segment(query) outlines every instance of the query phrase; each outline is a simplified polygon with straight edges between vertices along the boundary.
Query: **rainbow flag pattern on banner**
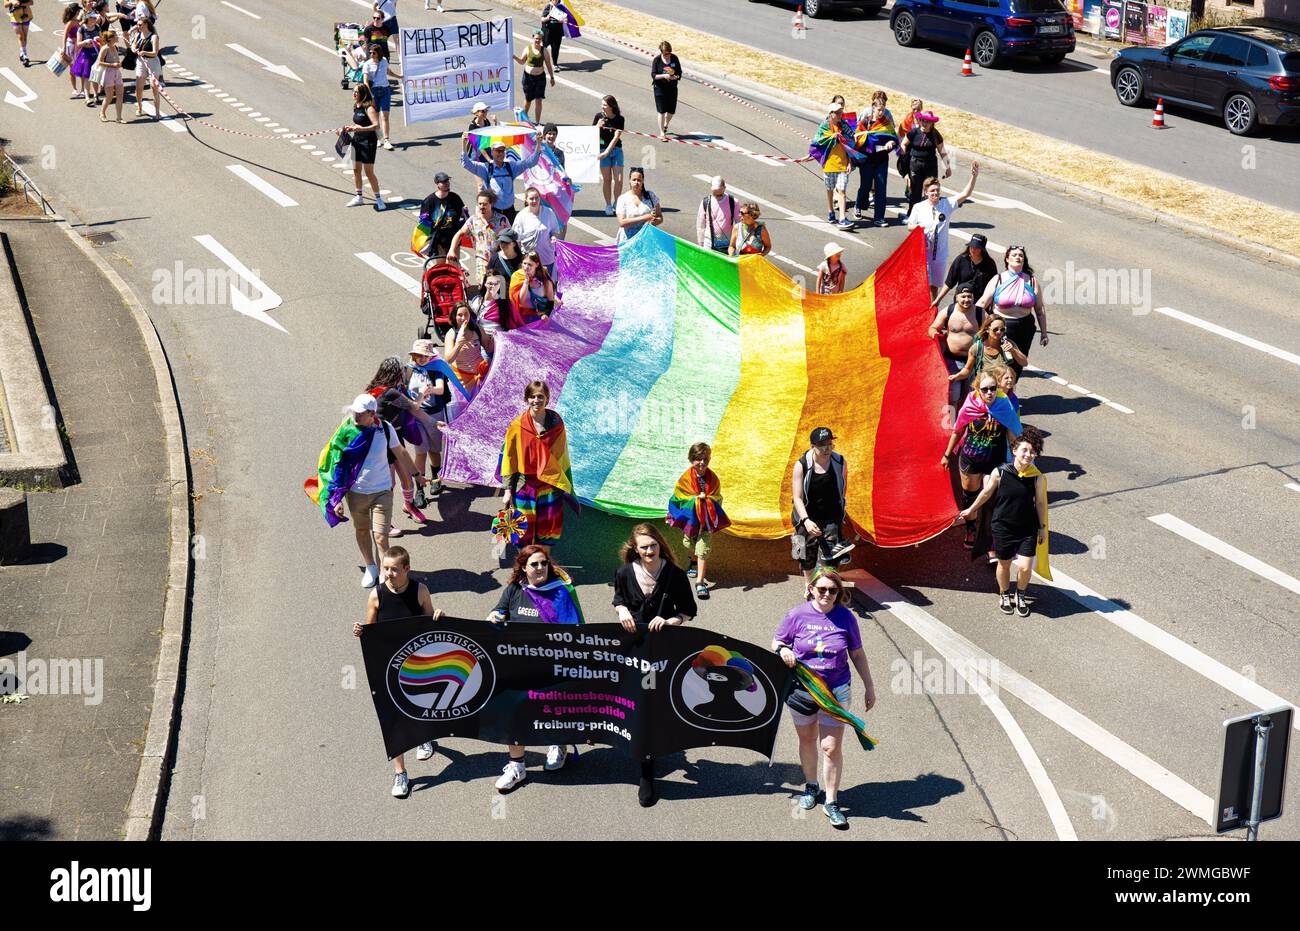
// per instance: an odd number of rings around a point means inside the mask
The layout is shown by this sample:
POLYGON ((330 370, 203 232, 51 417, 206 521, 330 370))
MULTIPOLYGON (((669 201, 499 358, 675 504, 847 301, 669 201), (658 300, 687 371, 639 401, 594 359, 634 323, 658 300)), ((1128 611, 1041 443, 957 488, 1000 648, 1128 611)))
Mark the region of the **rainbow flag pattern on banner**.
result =
POLYGON ((728 531, 744 538, 777 539, 790 533, 792 466, 809 449, 809 433, 818 425, 831 428, 848 463, 847 511, 850 521, 878 546, 902 546, 921 542, 948 529, 957 511, 946 472, 936 466, 948 440, 942 413, 948 379, 936 342, 927 338, 929 296, 922 234, 916 230, 859 287, 840 295, 812 294, 762 256, 725 257, 648 226, 621 246, 583 246, 557 242, 557 273, 564 303, 549 319, 498 336, 495 361, 476 398, 447 429, 443 480, 493 486, 502 437, 523 406, 524 387, 532 378, 544 379, 551 388, 552 405, 565 419, 575 498, 608 512, 638 519, 662 519, 665 499, 673 492, 693 442, 706 441, 713 447, 711 466, 725 491, 728 531))
POLYGON ((465 684, 477 663, 473 655, 463 650, 453 650, 436 655, 412 654, 404 660, 398 674, 398 681, 405 691, 416 693, 430 689, 439 683, 450 682, 460 686, 465 684))

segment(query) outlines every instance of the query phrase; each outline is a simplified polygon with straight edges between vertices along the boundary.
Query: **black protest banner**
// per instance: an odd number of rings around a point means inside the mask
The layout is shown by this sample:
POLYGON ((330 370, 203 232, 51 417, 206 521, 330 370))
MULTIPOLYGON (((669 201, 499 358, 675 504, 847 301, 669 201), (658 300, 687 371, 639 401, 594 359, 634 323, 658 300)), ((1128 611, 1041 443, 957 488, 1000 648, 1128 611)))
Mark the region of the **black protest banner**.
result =
POLYGON ((766 649, 707 630, 685 626, 629 633, 617 624, 571 625, 522 624, 500 627, 479 620, 417 617, 364 626, 361 637, 364 665, 388 755, 393 757, 427 741, 448 737, 476 738, 498 744, 543 745, 594 742, 622 748, 634 757, 659 756, 689 748, 714 745, 748 748, 770 757, 791 675, 781 660, 766 649))

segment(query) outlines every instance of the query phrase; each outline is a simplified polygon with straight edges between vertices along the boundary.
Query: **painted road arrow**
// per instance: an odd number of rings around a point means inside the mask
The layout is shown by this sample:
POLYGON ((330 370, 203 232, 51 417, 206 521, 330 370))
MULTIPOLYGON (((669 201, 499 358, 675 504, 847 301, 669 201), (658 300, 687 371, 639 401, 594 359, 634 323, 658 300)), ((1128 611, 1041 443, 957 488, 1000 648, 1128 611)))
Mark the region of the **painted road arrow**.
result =
POLYGON ((232 43, 227 43, 227 47, 246 57, 250 58, 261 65, 266 70, 302 83, 302 80, 289 67, 281 65, 276 65, 238 44, 232 43))
POLYGON ((193 238, 212 253, 227 266, 246 284, 260 296, 255 301, 236 288, 230 288, 229 293, 232 308, 237 312, 266 324, 287 334, 286 330, 266 313, 270 310, 281 305, 282 299, 266 285, 232 254, 213 237, 205 234, 193 238))
POLYGON ((6 78, 22 91, 23 96, 19 97, 6 89, 4 102, 16 106, 29 112, 33 112, 27 104, 39 98, 37 94, 29 87, 8 67, 0 68, 0 75, 6 78))

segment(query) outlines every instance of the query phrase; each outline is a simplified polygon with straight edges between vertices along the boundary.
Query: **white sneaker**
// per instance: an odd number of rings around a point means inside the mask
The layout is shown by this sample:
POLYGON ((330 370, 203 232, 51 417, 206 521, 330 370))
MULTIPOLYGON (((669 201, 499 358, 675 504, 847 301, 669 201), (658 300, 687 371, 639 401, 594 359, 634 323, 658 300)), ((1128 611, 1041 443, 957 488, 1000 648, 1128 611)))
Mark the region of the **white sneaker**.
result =
POLYGON ((363 573, 362 584, 362 588, 372 588, 377 584, 378 578, 378 567, 375 565, 368 565, 363 573))
POLYGON ((568 753, 567 746, 559 746, 553 745, 549 747, 544 768, 547 771, 556 771, 564 767, 567 760, 568 753))
POLYGON ((385 136, 380 143, 381 147, 389 151, 393 151, 394 147, 389 139, 385 136))
POLYGON ((386 209, 386 206, 381 196, 376 195, 374 209, 377 211, 382 211, 386 209))
POLYGON ((358 194, 344 206, 349 207, 361 206, 364 202, 364 198, 362 194, 358 194))
POLYGON ((395 774, 391 793, 394 798, 404 798, 408 797, 410 793, 408 773, 402 772, 395 774))
POLYGON ((502 776, 496 781, 495 785, 498 792, 506 793, 512 790, 527 780, 527 772, 523 761, 510 760, 504 768, 502 776))
POLYGON ((433 756, 434 750, 434 746, 433 742, 427 742, 422 744, 417 748, 416 755, 416 759, 422 761, 428 760, 433 756))
POLYGON ((615 210, 615 205, 611 204, 607 204, 605 208, 604 212, 606 216, 614 216, 616 211, 615 210))

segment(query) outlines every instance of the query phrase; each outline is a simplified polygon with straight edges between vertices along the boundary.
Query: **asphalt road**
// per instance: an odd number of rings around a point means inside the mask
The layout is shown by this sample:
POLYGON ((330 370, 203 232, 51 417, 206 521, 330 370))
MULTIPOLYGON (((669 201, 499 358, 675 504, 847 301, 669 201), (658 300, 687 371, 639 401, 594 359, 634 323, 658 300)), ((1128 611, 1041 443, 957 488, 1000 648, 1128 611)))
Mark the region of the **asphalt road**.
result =
MULTIPOLYGON (((1273 699, 1297 699, 1300 489, 1296 388, 1300 338, 1289 324, 1295 272, 986 172, 975 202, 955 217, 954 238, 984 231, 994 244, 1026 243, 1040 279, 1102 283, 1100 298, 1075 287, 1049 297, 1050 344, 1030 356, 1044 371, 1022 383, 1026 420, 1046 431, 1056 590, 1037 583, 1032 618, 1010 621, 997 612, 990 571, 969 563, 956 530, 914 549, 858 548, 859 587, 874 597, 862 626, 881 701, 867 720, 882 746, 871 755, 847 751, 844 795, 855 839, 1159 838, 1203 835, 1216 788, 1220 721, 1273 699), (983 695, 943 670, 943 659, 974 667, 994 688, 983 695), (1121 271, 1137 291, 1116 292, 1121 271)), ((350 625, 364 610, 353 542, 345 531, 328 532, 299 489, 346 404, 386 355, 404 352, 420 320, 417 299, 400 283, 413 213, 346 209, 351 175, 332 167, 331 136, 309 148, 191 125, 186 133, 147 123, 103 125, 44 69, 20 73, 38 95, 28 112, 4 106, 6 132, 38 181, 75 221, 116 238, 102 247, 148 306, 176 371, 197 491, 195 592, 182 728, 164 835, 170 838, 823 838, 835 836, 817 815, 795 819, 790 794, 799 781, 792 728, 783 728, 773 766, 743 751, 693 750, 669 760, 661 804, 648 812, 634 804, 634 766, 610 749, 589 750, 571 770, 545 775, 534 752, 532 782, 501 802, 492 787, 505 753, 470 741, 448 741, 430 763, 409 762, 415 792, 396 802, 350 625), (178 269, 218 273, 225 265, 195 237, 211 237, 275 293, 267 313, 284 331, 235 311, 223 295, 171 302, 164 290, 178 269), (228 168, 239 164, 298 204, 283 207, 228 168)), ((307 16, 261 0, 221 6, 178 0, 161 23, 171 58, 170 93, 193 114, 242 133, 337 126, 351 111, 329 46, 333 20, 361 16, 358 0, 330 0, 307 16), (237 43, 302 77, 301 83, 254 66, 226 46, 237 43), (206 39, 174 25, 203 15, 206 39)), ((793 275, 815 267, 827 240, 821 180, 813 171, 724 151, 637 139, 628 163, 654 164, 648 183, 664 201, 667 231, 688 237, 710 174, 762 199, 779 263, 793 275)), ((426 539, 404 539, 438 606, 463 617, 485 615, 504 579, 489 555, 490 501, 481 490, 445 493, 426 539)), ((762 644, 802 594, 786 545, 722 538, 716 550, 718 589, 696 623, 762 644)), ((548 93, 547 118, 589 124, 601 92, 617 94, 633 130, 655 125, 646 64, 587 42, 566 42, 561 84, 548 93)), ((445 168, 462 194, 473 187, 458 169, 460 120, 393 130, 400 151, 380 153, 376 171, 391 203, 415 205, 445 168)), ((716 136, 752 152, 800 153, 801 139, 763 114, 686 84, 674 129, 716 136)), ((628 523, 587 509, 556 551, 574 571, 588 616, 599 616, 628 523)), ((851 285, 859 283, 905 234, 897 226, 845 234, 851 285)), ((592 192, 581 194, 572 241, 602 241, 615 231, 592 192)), ((1274 837, 1300 837, 1295 811, 1264 830, 1274 837)), ((489 10, 456 4, 441 20, 454 23, 489 10)), ((918 399, 915 417, 939 416, 938 403, 918 399)), ((439 19, 413 8, 407 24, 439 19)))
POLYGON ((804 37, 795 38, 790 27, 791 9, 781 4, 751 0, 719 0, 706 4, 685 0, 616 0, 618 5, 711 33, 725 20, 727 39, 825 68, 830 62, 848 76, 894 88, 925 100, 976 113, 1065 141, 1084 141, 1087 147, 1211 186, 1294 210, 1300 207, 1300 130, 1269 130, 1248 138, 1233 137, 1216 116, 1188 110, 1168 110, 1165 133, 1151 130, 1151 108, 1126 108, 1119 104, 1109 83, 1109 59, 1082 47, 1058 66, 1047 66, 1034 59, 1003 68, 975 70, 975 79, 960 77, 963 50, 939 46, 899 47, 889 29, 889 9, 868 20, 852 7, 815 21, 806 17, 804 37))

